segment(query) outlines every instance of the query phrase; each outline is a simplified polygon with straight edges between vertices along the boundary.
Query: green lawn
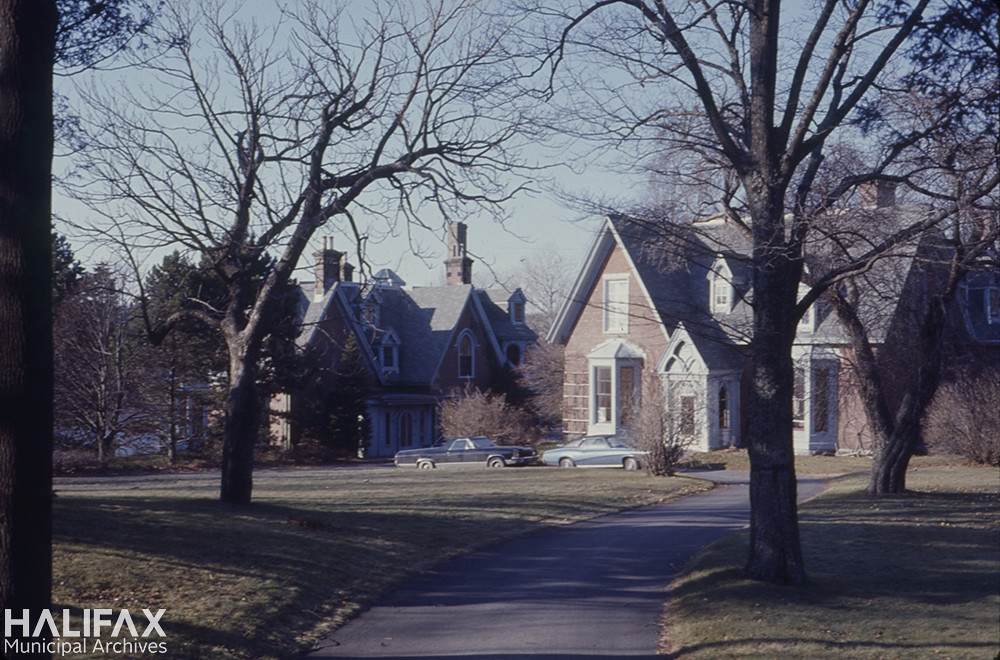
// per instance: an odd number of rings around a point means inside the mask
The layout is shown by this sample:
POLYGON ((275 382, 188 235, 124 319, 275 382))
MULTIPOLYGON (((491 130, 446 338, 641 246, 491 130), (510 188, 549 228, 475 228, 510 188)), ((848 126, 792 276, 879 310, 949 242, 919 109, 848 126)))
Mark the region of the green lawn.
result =
MULTIPOLYGON (((834 480, 832 490, 800 507, 801 536, 810 583, 802 587, 772 587, 740 579, 739 571, 747 554, 747 533, 735 534, 715 544, 696 559, 673 585, 661 646, 675 658, 686 660, 719 660, 743 658, 838 658, 865 659, 962 658, 990 660, 1000 652, 1000 474, 996 469, 957 466, 940 457, 916 458, 907 479, 912 493, 905 496, 872 498, 865 495, 866 469, 834 480)), ((822 471, 821 462, 814 456, 801 472, 822 471)), ((829 459, 860 462, 866 468, 864 459, 829 459)))
POLYGON ((218 474, 61 478, 56 481, 54 563, 56 608, 165 609, 162 621, 171 658, 288 658, 405 579, 449 557, 538 529, 667 499, 704 488, 705 482, 686 478, 659 479, 619 470, 564 470, 536 467, 513 469, 462 468, 427 471, 397 469, 355 470, 312 468, 257 471, 252 506, 224 506, 217 501, 218 474))

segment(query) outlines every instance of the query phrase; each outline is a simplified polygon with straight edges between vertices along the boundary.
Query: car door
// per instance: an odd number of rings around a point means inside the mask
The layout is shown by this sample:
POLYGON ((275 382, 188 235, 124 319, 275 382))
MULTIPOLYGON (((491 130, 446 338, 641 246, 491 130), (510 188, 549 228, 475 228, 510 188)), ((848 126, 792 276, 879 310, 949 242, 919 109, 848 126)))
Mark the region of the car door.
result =
POLYGON ((575 461, 578 465, 585 466, 593 466, 606 464, 603 461, 607 460, 607 454, 609 447, 605 438, 601 437, 591 437, 585 439, 581 442, 579 451, 580 459, 575 461))
POLYGON ((476 437, 470 439, 470 448, 466 453, 465 462, 470 463, 477 463, 485 464, 489 455, 495 451, 492 443, 485 438, 476 437))
POLYGON ((613 447, 607 438, 598 438, 594 445, 594 455, 593 464, 604 466, 617 465, 619 461, 619 450, 613 447))
POLYGON ((452 441, 447 450, 444 457, 444 462, 451 463, 461 463, 466 461, 471 445, 470 441, 466 438, 459 438, 452 441))

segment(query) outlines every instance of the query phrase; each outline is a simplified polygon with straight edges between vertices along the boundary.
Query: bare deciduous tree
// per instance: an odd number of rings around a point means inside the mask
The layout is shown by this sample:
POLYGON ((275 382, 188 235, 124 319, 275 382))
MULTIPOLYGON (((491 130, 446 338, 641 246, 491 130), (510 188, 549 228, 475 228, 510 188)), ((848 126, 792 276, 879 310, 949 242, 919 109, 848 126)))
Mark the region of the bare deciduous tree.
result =
POLYGON ((352 4, 299 1, 280 16, 254 19, 234 5, 205 3, 182 9, 167 7, 147 35, 172 47, 154 61, 135 62, 135 77, 88 96, 88 148, 77 193, 106 218, 105 232, 133 250, 170 246, 201 254, 229 289, 225 304, 150 321, 152 338, 159 339, 184 317, 196 317, 220 330, 228 348, 228 392, 225 405, 221 499, 244 504, 251 498, 254 444, 261 418, 258 357, 276 317, 277 297, 317 229, 335 219, 354 232, 360 252, 366 236, 359 212, 395 227, 427 226, 429 215, 462 216, 483 209, 490 211, 513 192, 511 151, 523 126, 521 100, 506 87, 518 75, 515 59, 502 47, 507 26, 470 0, 352 4), (248 275, 269 250, 277 257, 260 283, 250 283, 248 275))
POLYGON ((981 464, 1000 466, 1000 370, 995 367, 980 370, 977 374, 968 369, 959 374, 955 381, 940 388, 928 409, 924 435, 926 443, 934 448, 960 455, 981 464))
POLYGON ((647 372, 644 376, 643 394, 647 399, 645 405, 640 405, 633 415, 634 422, 632 432, 636 447, 648 452, 648 457, 642 464, 644 471, 653 476, 672 476, 683 457, 684 453, 694 442, 700 431, 697 421, 699 417, 695 408, 684 410, 681 405, 670 405, 661 380, 654 374, 647 372))
POLYGON ((137 338, 132 336, 127 302, 114 275, 106 265, 101 265, 93 272, 83 276, 70 295, 66 297, 55 311, 54 333, 55 393, 55 422, 58 429, 75 435, 83 434, 96 449, 98 461, 104 465, 113 457, 118 442, 141 414, 137 396, 139 357, 135 350, 137 338))
MULTIPOLYGON (((832 148, 856 138, 855 113, 876 108, 888 90, 890 63, 920 23, 931 0, 897 3, 824 1, 793 13, 778 0, 724 3, 629 0, 604 0, 548 9, 547 2, 539 9, 556 28, 553 52, 558 69, 578 79, 554 76, 557 95, 568 96, 577 110, 569 130, 617 149, 634 162, 653 161, 682 184, 693 183, 705 192, 691 202, 702 212, 708 203, 752 243, 749 264, 753 287, 752 371, 746 436, 751 463, 751 543, 745 574, 750 578, 779 583, 802 583, 806 577, 799 543, 792 433, 793 366, 790 352, 799 318, 828 287, 953 214, 957 203, 879 232, 859 234, 855 228, 840 225, 841 209, 860 184, 885 178, 910 185, 911 173, 901 155, 921 148, 924 139, 946 125, 950 117, 937 111, 918 132, 885 133, 888 140, 860 158, 860 167, 846 171, 838 167, 832 148), (807 252, 817 245, 846 239, 857 240, 858 251, 825 269, 805 271, 807 252), (803 297, 798 286, 808 278, 813 288, 803 297), (657 158, 666 151, 673 160, 657 158)), ((979 188, 964 195, 965 201, 983 193, 979 188)))

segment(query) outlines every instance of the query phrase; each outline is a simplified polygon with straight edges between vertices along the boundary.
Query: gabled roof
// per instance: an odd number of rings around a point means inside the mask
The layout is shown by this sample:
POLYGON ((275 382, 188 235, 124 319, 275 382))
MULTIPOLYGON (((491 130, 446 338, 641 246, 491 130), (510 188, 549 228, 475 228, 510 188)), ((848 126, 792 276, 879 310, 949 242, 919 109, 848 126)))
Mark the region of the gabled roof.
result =
POLYGON ((524 303, 525 298, 521 290, 517 289, 512 293, 502 289, 492 289, 486 290, 476 289, 475 294, 482 309, 488 320, 489 325, 499 342, 512 341, 537 341, 537 334, 524 323, 516 324, 512 322, 507 307, 508 301, 513 300, 524 303))
POLYGON ((314 283, 300 283, 299 317, 303 328, 297 341, 301 348, 314 342, 320 322, 330 314, 335 306, 359 341, 372 373, 385 385, 406 386, 424 388, 432 386, 447 351, 455 342, 458 323, 468 307, 485 338, 490 352, 503 364, 501 342, 512 340, 534 342, 538 336, 527 327, 512 323, 505 307, 510 294, 500 291, 489 292, 476 289, 470 285, 452 285, 433 287, 405 287, 402 280, 389 270, 380 272, 367 289, 367 297, 358 283, 337 282, 318 300, 313 297, 314 283), (383 343, 390 334, 400 348, 397 369, 390 373, 383 373, 371 348, 383 343), (378 304, 377 327, 366 321, 363 309, 367 302, 378 304))
POLYGON ((745 300, 748 278, 745 264, 738 256, 735 248, 741 246, 731 235, 728 227, 701 227, 655 226, 623 216, 609 216, 602 225, 587 256, 582 269, 548 336, 548 342, 565 343, 586 303, 587 297, 600 276, 604 263, 616 245, 624 251, 656 317, 668 338, 683 320, 689 331, 702 334, 712 341, 726 343, 743 340, 750 318, 750 309, 745 300), (709 291, 709 272, 718 258, 724 259, 733 280, 736 299, 729 314, 712 316, 708 311, 709 291))

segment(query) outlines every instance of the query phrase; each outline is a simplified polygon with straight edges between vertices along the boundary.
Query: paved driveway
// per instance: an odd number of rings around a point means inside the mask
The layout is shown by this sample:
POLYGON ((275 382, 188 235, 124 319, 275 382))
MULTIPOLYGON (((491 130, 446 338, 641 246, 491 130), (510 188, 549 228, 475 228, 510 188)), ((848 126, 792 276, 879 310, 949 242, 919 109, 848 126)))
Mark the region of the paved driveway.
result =
MULTIPOLYGON (((320 643, 310 658, 527 658, 656 658, 660 618, 668 584, 682 565, 704 545, 747 524, 749 514, 747 472, 714 472, 701 475, 728 484, 707 493, 543 531, 450 561, 420 575, 320 643)), ((799 479, 800 500, 822 491, 822 481, 799 479)))

